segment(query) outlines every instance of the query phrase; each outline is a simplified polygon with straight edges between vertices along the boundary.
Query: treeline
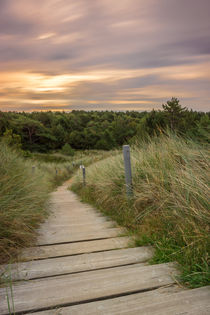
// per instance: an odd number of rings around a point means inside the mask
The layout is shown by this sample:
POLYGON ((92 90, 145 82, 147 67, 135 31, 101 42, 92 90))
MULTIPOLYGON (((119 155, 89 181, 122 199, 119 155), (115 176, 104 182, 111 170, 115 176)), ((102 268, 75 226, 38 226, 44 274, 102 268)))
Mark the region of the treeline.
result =
POLYGON ((182 108, 177 98, 173 98, 164 105, 162 110, 147 112, 141 112, 131 111, 123 112, 105 111, 101 112, 97 111, 88 111, 56 112, 34 112, 30 113, 20 112, 0 112, 0 137, 4 137, 8 143, 18 145, 25 151, 49 152, 50 151, 63 149, 67 151, 69 148, 78 149, 97 149, 110 150, 130 141, 136 137, 140 138, 144 138, 162 133, 165 129, 169 129, 190 137, 202 139, 204 141, 208 141, 208 137, 209 119, 210 113, 198 112, 182 108))

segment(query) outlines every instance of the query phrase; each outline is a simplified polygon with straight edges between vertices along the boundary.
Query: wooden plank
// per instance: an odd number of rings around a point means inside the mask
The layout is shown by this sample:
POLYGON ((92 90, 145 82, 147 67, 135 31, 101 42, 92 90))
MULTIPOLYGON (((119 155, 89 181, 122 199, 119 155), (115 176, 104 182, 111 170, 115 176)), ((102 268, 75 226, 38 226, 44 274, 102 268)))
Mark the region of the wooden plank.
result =
POLYGON ((87 241, 76 243, 62 244, 47 246, 34 247, 25 249, 20 256, 19 260, 25 260, 43 259, 53 257, 82 254, 83 253, 89 253, 93 252, 110 250, 123 248, 128 246, 131 241, 128 237, 117 237, 115 238, 111 238, 100 240, 87 241))
POLYGON ((50 224, 61 224, 65 223, 72 224, 85 223, 94 224, 98 224, 103 223, 108 221, 105 218, 101 217, 100 218, 96 216, 92 217, 88 215, 82 215, 78 216, 78 215, 73 216, 67 215, 55 215, 51 214, 47 221, 50 224))
POLYGON ((79 209, 72 210, 71 208, 67 208, 67 209, 62 208, 62 210, 61 211, 57 205, 56 207, 56 211, 51 211, 51 214, 54 215, 59 216, 61 219, 64 216, 74 217, 78 217, 79 219, 80 215, 82 218, 83 216, 86 217, 95 218, 103 220, 104 219, 105 221, 105 217, 102 216, 102 215, 95 213, 91 211, 92 212, 82 210, 78 208, 79 209))
MULTIPOLYGON (((63 306, 67 304, 90 300, 105 297, 110 297, 117 294, 125 294, 140 290, 144 290, 171 284, 174 282, 173 277, 176 271, 172 264, 167 264, 153 265, 142 267, 140 263, 139 264, 96 271, 91 271, 83 273, 60 276, 50 278, 28 281, 14 284, 13 289, 13 300, 16 312, 23 312, 35 310, 40 311, 44 308, 49 308, 58 306, 63 306)), ((0 288, 0 298, 1 302, 0 307, 0 315, 8 314, 8 306, 5 288, 0 288)))
POLYGON ((61 215, 65 214, 68 215, 87 215, 96 217, 103 218, 102 214, 92 207, 91 206, 81 202, 77 200, 71 192, 67 192, 69 193, 65 195, 57 195, 55 199, 55 197, 51 199, 51 204, 50 208, 52 213, 55 213, 61 215))
POLYGON ((152 252, 151 248, 143 247, 137 248, 132 248, 110 251, 88 254, 84 254, 73 256, 63 257, 38 261, 34 261, 22 263, 0 266, 0 273, 4 273, 4 275, 11 277, 12 280, 26 280, 59 275, 84 271, 94 270, 102 268, 106 268, 123 265, 137 263, 141 263, 145 262, 152 257, 152 252))
POLYGON ((94 239, 107 238, 118 236, 121 232, 122 234, 122 229, 118 228, 110 228, 110 229, 95 231, 90 232, 85 230, 77 232, 73 232, 73 233, 69 230, 64 230, 66 231, 61 230, 56 233, 56 232, 50 230, 46 230, 44 234, 38 237, 37 244, 39 245, 43 245, 60 243, 69 242, 82 241, 94 239))
POLYGON ((55 215, 59 217, 60 218, 62 218, 62 216, 77 216, 78 218, 81 216, 89 216, 92 218, 96 218, 104 220, 106 219, 102 214, 95 209, 90 206, 80 202, 78 200, 72 201, 70 197, 64 197, 65 201, 66 202, 62 201, 63 197, 59 197, 57 202, 55 201, 52 202, 50 207, 51 211, 51 215, 55 215))
POLYGON ((129 237, 117 237, 113 238, 109 238, 100 240, 96 240, 72 243, 43 246, 38 246, 30 248, 27 248, 20 254, 19 261, 27 260, 42 259, 53 257, 65 256, 70 255, 75 255, 83 253, 88 253, 107 250, 123 248, 128 246, 131 241, 129 237))
POLYGON ((38 231, 40 232, 38 233, 45 233, 46 230, 50 231, 50 233, 60 232, 62 229, 63 233, 65 231, 71 231, 72 233, 85 230, 88 231, 96 231, 109 228, 117 227, 115 223, 115 226, 114 223, 110 221, 111 222, 103 222, 94 224, 94 221, 90 223, 80 222, 78 222, 73 224, 67 223, 65 222, 57 224, 53 223, 53 224, 47 222, 42 225, 38 231))
POLYGON ((122 315, 120 314, 129 315, 150 315, 148 314, 157 315, 210 315, 210 291, 209 287, 204 287, 196 289, 183 291, 176 293, 171 292, 167 289, 163 290, 159 289, 152 291, 143 293, 139 293, 108 300, 88 303, 69 307, 61 308, 54 310, 50 310, 34 313, 37 315, 81 315, 99 315, 103 314, 110 315, 122 315))
MULTIPOLYGON (((63 203, 65 202, 54 203, 51 205, 51 209, 52 213, 54 211, 61 213, 61 212, 74 213, 79 213, 90 214, 95 214, 95 211, 94 209, 81 203, 77 201, 76 202, 66 201, 68 202, 63 203)), ((96 215, 97 213, 99 217, 100 216, 102 215, 98 212, 96 212, 96 215)))
POLYGON ((56 192, 54 193, 56 194, 52 195, 51 202, 52 207, 54 207, 54 205, 59 206, 59 208, 67 206, 68 208, 72 209, 76 208, 83 209, 88 211, 93 212, 93 207, 86 203, 81 202, 78 199, 75 194, 70 191, 66 191, 65 193, 60 193, 56 192), (71 205, 71 207, 68 206, 71 205))
POLYGON ((74 229, 78 229, 80 230, 86 227, 91 229, 101 229, 113 227, 117 227, 117 224, 111 221, 100 222, 88 221, 90 222, 84 221, 85 222, 78 221, 73 223, 69 223, 65 221, 62 223, 60 222, 58 223, 53 222, 55 223, 46 222, 42 224, 43 228, 39 229, 41 230, 45 228, 54 229, 58 229, 67 228, 70 230, 74 229))
POLYGON ((82 221, 84 222, 89 221, 91 224, 91 220, 94 225, 95 221, 97 223, 103 223, 109 221, 106 217, 99 215, 96 214, 98 213, 90 213, 92 214, 77 212, 70 212, 69 210, 67 211, 63 211, 62 213, 56 212, 51 212, 49 218, 48 216, 47 222, 52 223, 64 222, 72 223, 78 223, 82 221))
POLYGON ((61 212, 72 213, 81 212, 85 214, 95 214, 95 211, 98 216, 102 216, 102 214, 97 211, 93 208, 84 204, 79 202, 79 201, 72 202, 69 200, 64 203, 65 202, 59 202, 51 204, 50 208, 52 212, 57 212, 58 210, 59 214, 61 212))
MULTIPOLYGON (((86 233, 87 234, 95 234, 99 233, 99 234, 108 232, 107 233, 108 236, 109 231, 110 229, 112 234, 113 227, 107 228, 103 228, 99 226, 83 225, 78 227, 77 226, 73 227, 63 226, 62 228, 58 227, 50 228, 43 228, 39 230, 39 239, 44 238, 48 238, 48 239, 60 237, 65 237, 69 235, 79 234, 83 233, 82 234, 86 233)), ((120 227, 118 230, 119 230, 120 233, 120 227)))

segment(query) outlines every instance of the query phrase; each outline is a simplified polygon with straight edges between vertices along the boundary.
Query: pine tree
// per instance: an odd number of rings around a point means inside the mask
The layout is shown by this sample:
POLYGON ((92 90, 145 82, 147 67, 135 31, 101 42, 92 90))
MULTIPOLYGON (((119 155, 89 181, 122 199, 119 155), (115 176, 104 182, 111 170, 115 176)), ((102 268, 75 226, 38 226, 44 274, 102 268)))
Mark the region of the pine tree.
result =
POLYGON ((175 131, 178 127, 179 123, 181 120, 183 116, 183 113, 187 110, 186 107, 182 108, 180 104, 178 99, 174 97, 172 97, 170 101, 167 101, 167 103, 162 105, 165 114, 169 121, 170 127, 172 131, 175 131))

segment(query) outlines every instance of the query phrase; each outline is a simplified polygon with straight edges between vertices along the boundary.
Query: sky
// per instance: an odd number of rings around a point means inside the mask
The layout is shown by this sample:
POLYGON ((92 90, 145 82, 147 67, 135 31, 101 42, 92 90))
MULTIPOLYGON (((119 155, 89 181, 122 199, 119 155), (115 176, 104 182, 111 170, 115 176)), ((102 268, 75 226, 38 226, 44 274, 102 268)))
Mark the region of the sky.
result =
POLYGON ((128 110, 149 111, 153 109, 161 109, 163 103, 175 96, 180 100, 180 104, 194 110, 203 111, 210 111, 210 0, 0 0, 0 111, 37 111, 106 110, 123 111, 128 110))

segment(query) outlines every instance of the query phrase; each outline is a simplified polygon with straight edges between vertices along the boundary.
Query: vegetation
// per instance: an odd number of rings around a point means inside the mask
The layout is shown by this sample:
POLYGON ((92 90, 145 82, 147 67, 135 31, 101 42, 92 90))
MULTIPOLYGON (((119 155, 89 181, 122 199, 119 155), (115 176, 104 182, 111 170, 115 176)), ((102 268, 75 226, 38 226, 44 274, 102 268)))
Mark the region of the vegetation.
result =
POLYGON ((38 222, 42 221, 46 214, 46 209, 45 205, 48 198, 48 193, 51 189, 47 175, 43 176, 42 172, 38 169, 34 172, 32 168, 33 163, 24 161, 22 157, 13 150, 9 149, 4 143, 0 143, 0 210, 0 258, 1 262, 7 260, 17 252, 18 247, 29 244, 33 238, 33 231, 37 226, 38 222))
POLYGON ((151 262, 156 263, 171 261, 178 261, 181 267, 181 280, 193 287, 207 284, 209 279, 208 264, 209 225, 208 198, 208 159, 206 150, 193 142, 174 135, 163 135, 146 142, 141 142, 133 146, 131 153, 132 159, 133 189, 134 195, 131 199, 126 198, 124 179, 124 166, 121 154, 106 159, 88 167, 86 171, 87 182, 85 187, 82 186, 82 179, 79 173, 74 177, 72 189, 80 195, 82 199, 95 205, 104 212, 116 220, 122 225, 128 228, 131 233, 135 233, 138 245, 153 244, 157 252, 151 262))
POLYGON ((60 112, 34 112, 30 113, 0 112, 0 250, 0 260, 5 261, 15 254, 20 247, 30 244, 34 237, 34 230, 47 214, 49 192, 73 174, 81 164, 87 166, 87 184, 84 188, 81 183, 81 169, 75 178, 73 188, 77 192, 86 200, 94 204, 138 236, 137 241, 138 245, 150 243, 156 247, 156 253, 152 262, 178 261, 182 267, 182 280, 192 286, 197 286, 207 283, 208 272, 207 241, 209 216, 207 210, 208 176, 208 161, 206 152, 209 144, 209 113, 197 112, 182 107, 177 98, 173 98, 162 106, 162 110, 147 112, 96 112, 74 111, 70 113, 60 112), (122 155, 117 149, 126 142, 132 144, 133 189, 134 193, 132 198, 126 199, 122 155))
POLYGON ((92 111, 88 112, 82 111, 72 111, 71 113, 61 112, 34 112, 30 113, 4 112, 0 112, 0 137, 9 137, 10 142, 18 141, 24 151, 47 153, 61 150, 64 154, 73 155, 75 150, 88 150, 92 149, 109 150, 121 146, 126 142, 133 141, 134 137, 144 139, 150 136, 159 135, 162 130, 170 129, 182 135, 204 141, 209 141, 208 130, 209 132, 209 113, 198 112, 182 108, 178 99, 172 98, 167 104, 163 104, 163 110, 147 112, 133 112, 135 111, 120 112, 106 111, 102 112, 92 111))
POLYGON ((74 151, 68 143, 65 143, 61 150, 62 153, 66 155, 73 156, 74 156, 74 151))
POLYGON ((16 144, 12 149, 3 140, 0 144, 0 225, 0 262, 6 262, 17 254, 19 249, 24 246, 31 245, 35 236, 35 230, 40 223, 47 215, 49 192, 66 180, 71 176, 74 170, 78 168, 81 163, 87 165, 109 155, 109 152, 95 152, 92 155, 90 152, 78 153, 73 163, 71 158, 67 156, 60 156, 45 154, 43 159, 42 154, 38 154, 26 159, 23 152, 17 149, 16 144))

